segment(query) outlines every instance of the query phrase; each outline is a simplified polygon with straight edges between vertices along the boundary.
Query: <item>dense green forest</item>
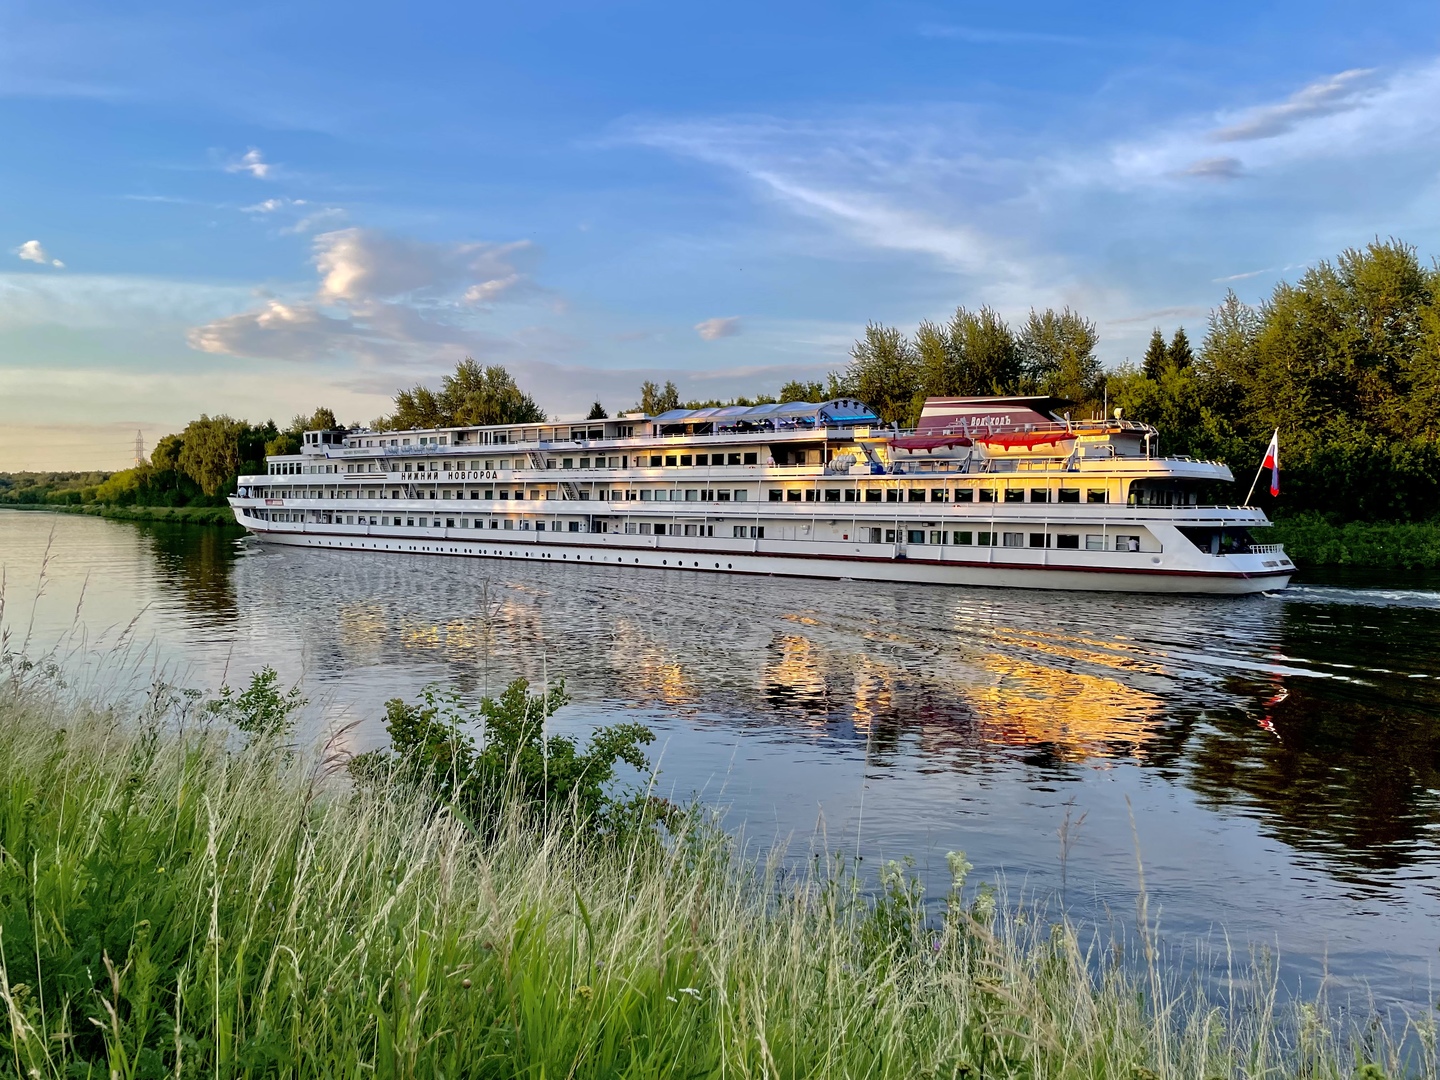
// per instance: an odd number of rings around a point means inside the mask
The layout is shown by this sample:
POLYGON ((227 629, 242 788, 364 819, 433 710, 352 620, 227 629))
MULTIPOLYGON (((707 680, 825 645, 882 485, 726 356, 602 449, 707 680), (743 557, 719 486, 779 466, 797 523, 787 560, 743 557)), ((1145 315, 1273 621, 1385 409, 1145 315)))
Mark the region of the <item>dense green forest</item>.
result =
MULTIPOLYGON (((1071 400, 1076 418, 1098 414, 1107 407, 1160 428, 1163 452, 1225 461, 1247 487, 1274 429, 1281 431, 1282 496, 1273 502, 1263 484, 1256 499, 1277 517, 1318 516, 1330 521, 1427 521, 1440 517, 1440 267, 1423 265, 1414 248, 1397 240, 1376 241, 1314 266, 1295 283, 1281 282, 1259 306, 1244 305, 1231 291, 1213 308, 1203 340, 1193 346, 1182 327, 1167 334, 1157 326, 1143 359, 1106 373, 1096 356, 1096 324, 1070 309, 1033 311, 1015 328, 992 309, 958 309, 946 320, 922 322, 912 333, 873 322, 854 345, 848 365, 822 382, 791 380, 778 392, 731 400, 684 400, 674 382, 644 382, 634 407, 652 415, 680 407, 859 397, 886 421, 912 427, 927 395, 1046 393, 1071 400)), ((0 474, 0 502, 183 506, 221 504, 240 473, 262 470, 264 455, 297 451, 303 429, 339 426, 332 411, 321 408, 284 428, 206 415, 158 442, 149 464, 114 474, 0 474)), ((543 422, 547 415, 502 366, 482 366, 467 356, 435 391, 423 385, 397 392, 394 412, 371 422, 379 430, 457 425, 543 422)), ((607 414, 597 400, 591 418, 607 414)))

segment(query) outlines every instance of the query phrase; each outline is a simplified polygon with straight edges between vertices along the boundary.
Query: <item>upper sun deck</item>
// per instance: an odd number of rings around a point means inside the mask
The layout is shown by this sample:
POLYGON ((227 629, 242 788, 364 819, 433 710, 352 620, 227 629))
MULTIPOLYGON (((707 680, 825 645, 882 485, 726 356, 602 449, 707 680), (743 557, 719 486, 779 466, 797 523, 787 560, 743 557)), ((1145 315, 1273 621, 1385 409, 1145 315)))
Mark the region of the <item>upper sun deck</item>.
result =
MULTIPOLYGON (((1117 469, 1229 478, 1222 464, 1161 457, 1156 428, 1120 417, 1072 420, 1062 399, 1035 397, 928 398, 916 429, 882 426, 874 411, 856 399, 671 410, 655 416, 635 412, 598 420, 555 421, 542 424, 474 425, 388 431, 340 430, 305 432, 300 458, 311 461, 407 459, 413 457, 457 457, 488 453, 532 455, 523 465, 517 457, 515 468, 546 470, 546 453, 602 447, 619 450, 694 444, 699 450, 720 440, 735 447, 797 444, 834 447, 805 456, 829 472, 832 456, 844 454, 846 446, 874 472, 997 472, 1117 469)), ((770 460, 790 464, 778 448, 770 460)))

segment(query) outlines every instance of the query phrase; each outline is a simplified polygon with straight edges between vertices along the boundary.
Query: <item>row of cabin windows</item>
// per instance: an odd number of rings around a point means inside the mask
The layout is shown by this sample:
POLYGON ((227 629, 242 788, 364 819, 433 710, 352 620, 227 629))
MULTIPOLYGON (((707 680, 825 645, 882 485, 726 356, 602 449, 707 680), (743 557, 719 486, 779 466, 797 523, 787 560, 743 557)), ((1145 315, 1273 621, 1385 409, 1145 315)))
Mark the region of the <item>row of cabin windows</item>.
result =
POLYGON ((1131 534, 1091 534, 1003 531, 888 529, 871 528, 862 531, 862 538, 877 543, 892 543, 903 542, 910 545, 1008 547, 1048 548, 1052 546, 1058 549, 1078 550, 1082 548, 1091 551, 1107 551, 1112 543, 1115 551, 1136 552, 1140 550, 1140 536, 1131 534))
MULTIPOLYGON (((890 544, 901 542, 911 545, 1050 548, 1080 550, 1097 551, 1112 549, 1121 552, 1139 552, 1140 536, 1133 534, 1092 534, 1001 531, 894 529, 868 528, 861 530, 861 539, 869 542, 890 544)), ((343 524, 419 527, 457 527, 457 519, 422 516, 364 515, 344 515, 343 524)), ((629 535, 715 536, 714 526, 700 523, 671 523, 627 522, 623 530, 629 535)), ((512 519, 479 518, 468 520, 458 519, 459 528, 516 530, 518 524, 512 519)), ((765 526, 733 525, 733 538, 764 539, 765 526)), ((549 531, 561 531, 562 525, 570 532, 585 532, 583 522, 555 522, 548 523, 549 531)), ((267 520, 282 521, 303 521, 301 513, 276 511, 267 513, 267 520)), ((547 531, 547 522, 520 520, 519 530, 547 531)))
MULTIPOLYGON (((853 488, 769 489, 769 502, 812 502, 897 502, 970 503, 977 501, 983 503, 1019 503, 1027 501, 1025 488, 1009 488, 999 492, 992 488, 962 487, 953 489, 912 487, 907 489, 853 488)), ((1028 501, 1035 503, 1079 503, 1083 501, 1093 504, 1108 502, 1106 489, 1061 488, 1052 492, 1050 488, 1030 488, 1028 501)))

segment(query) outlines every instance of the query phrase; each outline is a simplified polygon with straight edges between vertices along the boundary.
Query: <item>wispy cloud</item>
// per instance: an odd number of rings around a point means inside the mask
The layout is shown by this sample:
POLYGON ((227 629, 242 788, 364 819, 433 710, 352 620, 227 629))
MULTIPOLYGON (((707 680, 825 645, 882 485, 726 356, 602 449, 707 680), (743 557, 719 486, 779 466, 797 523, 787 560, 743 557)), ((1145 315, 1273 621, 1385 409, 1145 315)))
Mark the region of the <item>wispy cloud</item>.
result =
POLYGON ((296 207, 302 207, 308 204, 306 200, 283 197, 272 197, 251 205, 240 208, 243 212, 257 214, 270 214, 296 207))
POLYGON ((1095 43, 1092 39, 1070 35, 1042 32, 979 27, 966 25, 940 24, 922 24, 918 31, 922 37, 955 40, 969 44, 984 45, 1036 45, 1081 46, 1091 45, 1095 43))
POLYGON ((1225 156, 1200 159, 1192 163, 1181 171, 1182 175, 1221 180, 1231 180, 1240 178, 1244 174, 1242 164, 1238 158, 1225 156))
POLYGON ((704 341, 712 341, 738 335, 741 331, 741 322, 738 316, 717 317, 704 320, 695 325, 694 329, 704 341))
POLYGON ((1209 137, 1218 142, 1248 141, 1269 138, 1289 132, 1305 121, 1337 114, 1362 107, 1374 69, 1351 69, 1314 82, 1304 87, 1282 102, 1249 110, 1236 122, 1212 132, 1209 137))
POLYGON ((56 268, 64 268, 65 264, 57 258, 53 258, 44 248, 38 240, 27 240, 14 251, 21 260, 49 266, 56 268))
POLYGON ((1274 272, 1274 268, 1265 268, 1261 269, 1239 273, 1218 277, 1211 279, 1213 283, 1225 283, 1250 279, 1260 276, 1264 274, 1274 272))
POLYGON ((506 347, 502 340, 479 330, 471 321, 473 311, 522 290, 530 279, 521 266, 535 257, 531 242, 446 244, 421 241, 374 229, 353 227, 320 234, 313 239, 313 261, 318 279, 313 294, 290 297, 268 296, 256 307, 191 328, 186 337, 191 347, 205 353, 307 361, 348 354, 373 361, 396 363, 417 351, 476 348, 482 342, 492 355, 506 347))
POLYGON ((1440 60, 1382 74, 1371 69, 1353 69, 1314 80, 1282 100, 1216 114, 1177 118, 1169 128, 1115 141, 1110 152, 1110 174, 1120 186, 1192 179, 1226 180, 1244 176, 1251 178, 1300 163, 1349 162, 1377 155, 1425 155, 1440 142, 1440 60), (1216 143, 1225 144, 1228 153, 1216 156, 1216 143))
POLYGON ((237 159, 233 159, 225 165, 225 171, 232 173, 245 173, 257 179, 266 179, 271 177, 274 169, 273 164, 266 162, 261 151, 252 147, 243 155, 237 159))

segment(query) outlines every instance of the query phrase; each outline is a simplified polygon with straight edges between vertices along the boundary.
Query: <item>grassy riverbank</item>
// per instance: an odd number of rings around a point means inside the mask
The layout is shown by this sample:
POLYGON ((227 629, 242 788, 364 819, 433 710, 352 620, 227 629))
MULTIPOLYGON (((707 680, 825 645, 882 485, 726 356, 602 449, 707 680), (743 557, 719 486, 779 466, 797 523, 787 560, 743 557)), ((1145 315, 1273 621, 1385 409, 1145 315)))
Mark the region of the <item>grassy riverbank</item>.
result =
POLYGON ((77 514, 129 521, 164 522, 179 524, 238 527, 233 512, 229 507, 199 506, 184 506, 180 507, 158 506, 60 505, 0 504, 0 508, 42 512, 77 514))
POLYGON ((1317 518, 1279 520, 1264 538, 1265 542, 1284 543, 1287 552, 1299 567, 1342 567, 1413 570, 1440 570, 1440 522, 1416 523, 1378 523, 1354 522, 1336 526, 1317 518))
MULTIPOLYGON (((702 823, 661 845, 641 838, 602 847, 563 828, 537 832, 518 812, 481 836, 407 785, 358 790, 340 782, 334 756, 303 765, 264 743, 238 751, 234 734, 202 725, 192 697, 157 693, 141 716, 65 702, 11 660, 0 698, 0 1073, 29 1076, 698 1077, 1314 1077, 1436 1075, 1433 1049, 1399 1063, 1382 1026, 1331 1022, 1321 1008, 1278 1006, 1264 971, 1235 972, 1236 999, 1218 1002, 1171 976, 1144 923, 1126 950, 1092 946, 1071 926, 1032 908, 1009 908, 966 881, 963 857, 952 856, 955 886, 941 910, 927 910, 901 867, 889 866, 877 896, 835 866, 744 860, 730 837, 702 823)), ((1433 1047, 1433 1027, 1409 1044, 1433 1047)))

